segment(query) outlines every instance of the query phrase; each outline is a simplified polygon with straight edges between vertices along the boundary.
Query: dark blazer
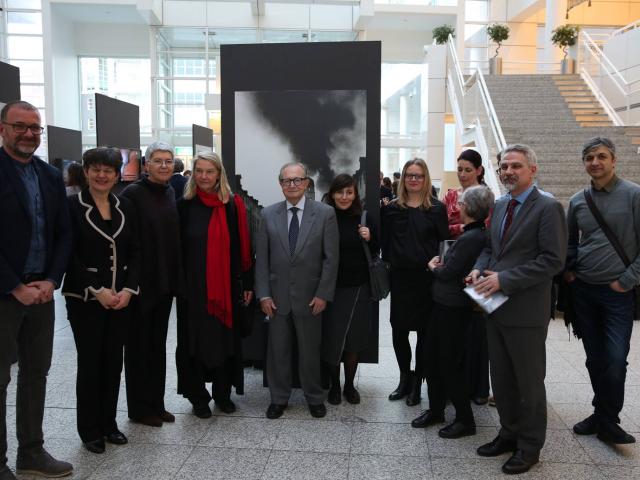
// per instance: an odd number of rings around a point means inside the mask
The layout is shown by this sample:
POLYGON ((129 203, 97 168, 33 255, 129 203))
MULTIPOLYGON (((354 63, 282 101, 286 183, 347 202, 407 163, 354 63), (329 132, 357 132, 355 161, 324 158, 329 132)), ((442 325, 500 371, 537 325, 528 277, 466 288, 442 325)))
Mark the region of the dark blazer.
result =
POLYGON ((175 195, 175 199, 177 200, 183 197, 184 191, 185 186, 188 181, 188 179, 182 175, 178 173, 174 173, 170 179, 169 182, 174 191, 175 195))
MULTIPOLYGON (((13 164, 14 160, 0 146, 0 295, 7 294, 20 284, 27 258, 31 239, 31 220, 28 210, 27 192, 21 179, 13 164)), ((55 282, 57 286, 61 283, 72 246, 72 235, 68 212, 65 187, 60 171, 34 156, 32 160, 39 182, 45 213, 45 224, 46 256, 44 277, 55 282)))
POLYGON ((498 272, 501 290, 510 299, 489 317, 502 326, 523 327, 545 327, 549 321, 551 284, 554 276, 563 270, 567 246, 567 226, 563 208, 559 202, 552 198, 541 194, 535 187, 520 208, 507 233, 507 237, 502 246, 500 238, 501 226, 509 200, 507 196, 497 201, 492 217, 490 229, 490 241, 476 262, 475 268, 481 272, 486 269, 498 272))
POLYGON ((463 290, 465 286, 464 279, 472 269, 478 257, 486 245, 487 239, 487 233, 483 222, 474 222, 466 226, 461 236, 454 242, 445 255, 443 265, 433 270, 435 280, 433 286, 433 296, 435 301, 442 305, 454 307, 473 306, 473 301, 463 290))
POLYGON ((135 212, 131 203, 126 199, 109 194, 112 218, 110 227, 103 219, 88 190, 85 189, 76 195, 69 198, 69 209, 74 235, 74 250, 71 256, 62 291, 63 296, 77 297, 86 301, 94 298, 89 291, 90 287, 96 290, 107 288, 116 291, 127 290, 136 295, 139 293, 140 250, 135 212))

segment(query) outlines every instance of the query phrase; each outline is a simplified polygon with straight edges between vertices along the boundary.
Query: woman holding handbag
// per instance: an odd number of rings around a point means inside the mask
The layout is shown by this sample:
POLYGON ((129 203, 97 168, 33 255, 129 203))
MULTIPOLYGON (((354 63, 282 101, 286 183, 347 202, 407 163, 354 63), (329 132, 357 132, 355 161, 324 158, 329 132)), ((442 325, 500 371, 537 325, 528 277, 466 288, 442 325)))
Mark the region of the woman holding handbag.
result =
POLYGON ((334 301, 328 305, 323 317, 322 357, 329 369, 331 384, 328 396, 329 403, 336 405, 341 403, 340 376, 340 361, 344 362, 345 377, 344 396, 349 403, 356 404, 360 402, 360 396, 354 385, 354 380, 358 364, 358 354, 367 348, 371 331, 372 309, 369 269, 365 248, 369 249, 371 255, 376 256, 379 250, 374 227, 370 218, 365 216, 367 225, 362 223, 363 209, 356 182, 352 176, 340 173, 333 181, 325 198, 325 202, 335 208, 340 237, 340 260, 334 301))

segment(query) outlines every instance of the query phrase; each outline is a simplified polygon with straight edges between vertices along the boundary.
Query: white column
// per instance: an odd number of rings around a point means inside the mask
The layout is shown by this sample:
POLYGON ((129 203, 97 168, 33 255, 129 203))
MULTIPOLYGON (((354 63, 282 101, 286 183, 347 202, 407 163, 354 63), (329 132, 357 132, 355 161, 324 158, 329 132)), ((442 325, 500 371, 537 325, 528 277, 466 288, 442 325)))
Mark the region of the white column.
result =
MULTIPOLYGON (((545 27, 544 45, 545 49, 545 61, 550 62, 557 62, 559 63, 563 56, 562 50, 554 45, 551 41, 552 31, 558 27, 567 23, 566 16, 567 0, 546 0, 545 27)), ((551 67, 550 65, 546 65, 547 69, 551 67)))
POLYGON ((446 77, 447 45, 429 45, 425 62, 428 62, 428 93, 426 159, 432 180, 441 180, 443 176, 444 162, 444 121, 446 109, 446 77))

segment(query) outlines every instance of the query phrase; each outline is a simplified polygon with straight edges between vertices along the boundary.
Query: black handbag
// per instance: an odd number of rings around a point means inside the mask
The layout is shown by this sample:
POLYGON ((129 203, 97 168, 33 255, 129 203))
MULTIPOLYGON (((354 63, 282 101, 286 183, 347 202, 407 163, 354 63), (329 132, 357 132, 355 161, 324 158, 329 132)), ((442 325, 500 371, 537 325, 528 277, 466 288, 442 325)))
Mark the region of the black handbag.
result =
MULTIPOLYGON (((382 260, 379 255, 372 256, 367 243, 362 237, 361 239, 368 265, 370 281, 371 297, 373 301, 381 301, 389 295, 390 289, 390 274, 391 268, 389 263, 382 260)), ((363 210, 361 218, 361 225, 366 227, 366 211, 363 210)))
MULTIPOLYGON (((615 235, 607 224, 594 202, 589 189, 585 189, 584 194, 586 202, 592 214, 603 232, 626 267, 628 268, 631 263, 625 251, 615 235)), ((640 319, 640 286, 637 285, 633 287, 634 293, 634 303, 633 319, 640 319)))

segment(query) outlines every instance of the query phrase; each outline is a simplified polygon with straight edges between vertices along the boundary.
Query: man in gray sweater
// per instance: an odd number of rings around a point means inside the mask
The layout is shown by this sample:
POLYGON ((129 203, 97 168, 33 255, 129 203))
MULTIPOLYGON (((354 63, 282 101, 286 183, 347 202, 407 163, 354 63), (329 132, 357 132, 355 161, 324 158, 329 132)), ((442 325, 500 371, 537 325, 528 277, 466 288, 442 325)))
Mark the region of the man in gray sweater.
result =
POLYGON ((579 191, 571 198, 568 213, 569 239, 566 278, 572 287, 576 317, 580 324, 587 359, 586 363, 594 393, 594 414, 572 427, 575 433, 581 435, 597 434, 600 440, 617 444, 633 443, 636 439, 620 427, 619 414, 623 407, 626 370, 633 324, 634 302, 633 287, 640 283, 640 185, 617 177, 615 170, 616 158, 615 145, 607 138, 597 137, 588 141, 583 147, 582 158, 585 169, 591 178, 590 193, 597 208, 622 247, 631 264, 626 266, 592 214, 586 200, 584 191, 579 191))

